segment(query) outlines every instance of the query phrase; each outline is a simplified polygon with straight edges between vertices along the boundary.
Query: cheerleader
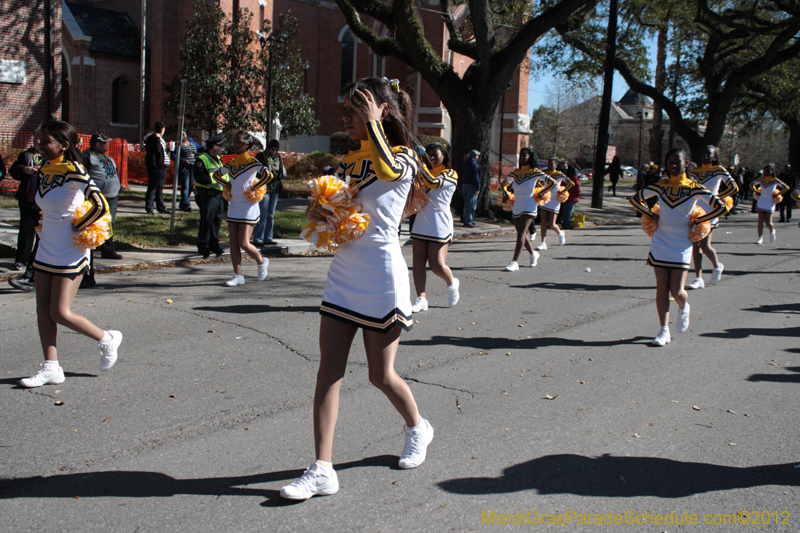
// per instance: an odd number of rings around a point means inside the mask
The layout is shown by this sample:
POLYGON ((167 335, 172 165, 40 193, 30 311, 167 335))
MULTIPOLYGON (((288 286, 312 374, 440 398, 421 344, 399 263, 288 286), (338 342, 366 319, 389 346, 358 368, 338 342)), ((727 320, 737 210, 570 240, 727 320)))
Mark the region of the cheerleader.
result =
MULTIPOLYGON (((704 150, 701 156, 701 166, 692 170, 689 177, 707 189, 721 200, 732 196, 738 192, 738 187, 735 181, 725 169, 724 167, 720 166, 718 149, 714 146, 709 145, 704 150)), ((711 245, 711 232, 699 242, 692 244, 692 256, 695 268, 696 279, 686 287, 692 289, 701 289, 705 287, 702 275, 702 259, 704 254, 712 262, 713 268, 710 284, 715 285, 720 279, 725 266, 718 259, 717 252, 711 245)), ((711 223, 711 231, 717 228, 720 220, 716 217, 711 223)))
POLYGON ((512 213, 517 236, 513 258, 505 270, 513 272, 519 270, 518 260, 523 247, 531 254, 530 266, 535 268, 540 254, 533 249, 528 233, 528 229, 537 214, 538 205, 533 195, 535 189, 542 187, 538 194, 543 194, 555 188, 557 184, 554 180, 538 169, 536 157, 532 149, 524 146, 519 153, 519 168, 508 174, 501 184, 501 193, 507 202, 509 198, 509 186, 513 188, 514 194, 512 213))
MULTIPOLYGON (((316 495, 331 495, 339 490, 338 478, 331 462, 334 430, 338 415, 339 394, 351 346, 358 329, 362 329, 370 382, 384 393, 406 422, 405 445, 399 461, 399 468, 414 468, 423 462, 434 432, 428 421, 420 417, 417 405, 407 384, 393 369, 401 331, 412 327, 408 270, 402 254, 397 231, 412 184, 419 170, 411 127, 412 105, 408 94, 400 90, 398 81, 379 78, 365 78, 346 88, 343 94, 343 121, 350 138, 361 140, 361 148, 345 155, 335 175, 356 189, 364 213, 370 217, 367 229, 361 237, 339 247, 330 266, 321 306, 320 343, 321 354, 314 401, 314 431, 316 460, 297 481, 281 488, 281 497, 294 500, 304 500, 316 495)), ((324 221, 326 210, 312 202, 307 211, 310 220, 324 221)))
POLYGON ((453 222, 450 206, 451 200, 455 191, 458 177, 456 172, 451 168, 449 155, 441 143, 431 143, 426 148, 426 156, 432 167, 429 173, 425 168, 422 173, 427 189, 428 203, 417 213, 411 234, 412 242, 413 264, 412 268, 417 298, 411 308, 413 313, 428 310, 426 295, 426 264, 430 265, 431 271, 447 283, 449 296, 449 306, 455 306, 459 299, 459 280, 453 277, 451 270, 445 263, 453 233, 453 222))
POLYGON ((777 197, 789 190, 788 186, 774 177, 774 164, 767 164, 763 170, 763 176, 753 181, 750 185, 756 200, 756 210, 758 215, 757 230, 758 237, 754 244, 760 245, 764 242, 762 234, 764 224, 770 231, 770 242, 774 242, 776 238, 776 231, 773 224, 772 218, 775 208, 777 197))
POLYGON ((661 329, 652 344, 662 346, 670 342, 669 319, 669 298, 670 292, 678 305, 677 332, 683 332, 688 329, 690 308, 688 302, 688 295, 684 288, 687 273, 690 266, 692 248, 689 233, 691 226, 713 219, 726 212, 725 206, 712 192, 686 177, 687 157, 682 149, 672 149, 667 153, 666 162, 667 178, 653 185, 649 185, 629 199, 634 208, 652 218, 659 225, 653 234, 647 262, 653 266, 657 284, 656 303, 661 329), (710 208, 706 214, 692 221, 691 214, 699 202, 710 208), (657 197, 658 215, 648 206, 647 199, 657 197))
POLYGON ((540 250, 547 250, 546 237, 548 227, 553 230, 559 235, 559 244, 564 246, 566 239, 565 233, 560 229, 556 223, 556 219, 560 210, 561 201, 558 194, 562 190, 566 190, 570 188, 574 185, 573 181, 557 169, 558 160, 553 158, 548 160, 548 167, 545 172, 557 185, 551 194, 550 200, 541 206, 541 244, 535 249, 540 250))
POLYGON ((57 358, 57 336, 59 324, 98 341, 101 353, 100 370, 108 370, 115 364, 122 335, 119 331, 104 331, 83 316, 72 311, 71 307, 85 270, 89 267, 90 250, 75 245, 72 238, 109 212, 108 204, 81 164, 82 156, 78 149, 78 135, 70 124, 60 121, 51 121, 43 126, 39 134, 39 152, 45 162, 38 172, 36 202, 42 211, 41 234, 33 266, 36 272, 36 301, 38 328, 45 361, 37 373, 18 382, 24 387, 37 387, 47 384, 60 384, 66 380, 57 358), (82 217, 73 220, 75 213, 86 200, 92 205, 82 217))
POLYGON ((252 196, 257 190, 265 187, 274 177, 271 171, 250 155, 247 151, 252 147, 253 139, 245 132, 241 131, 236 134, 233 144, 233 151, 236 157, 223 166, 214 176, 215 180, 222 183, 230 196, 227 215, 231 246, 230 250, 234 273, 233 278, 226 282, 227 286, 243 285, 245 281, 241 268, 243 248, 258 264, 257 276, 258 282, 267 278, 269 260, 262 257, 258 250, 249 240, 254 227, 259 221, 260 211, 259 200, 252 196))

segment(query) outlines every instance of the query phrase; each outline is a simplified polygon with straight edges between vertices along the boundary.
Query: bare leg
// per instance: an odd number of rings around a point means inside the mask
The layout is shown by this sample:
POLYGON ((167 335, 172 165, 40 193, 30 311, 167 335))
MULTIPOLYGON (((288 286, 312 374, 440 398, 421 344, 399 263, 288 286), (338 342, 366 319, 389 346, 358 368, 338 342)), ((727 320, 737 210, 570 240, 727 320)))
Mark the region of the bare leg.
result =
POLYGON ((427 242, 419 239, 412 239, 412 270, 414 283, 417 296, 426 298, 426 265, 428 261, 428 249, 427 242))
POLYGON ((37 316, 38 329, 45 360, 50 361, 57 361, 57 324, 51 315, 50 309, 51 289, 51 282, 55 276, 38 271, 36 273, 36 290, 35 294, 36 298, 37 316))
POLYGON ((394 371, 394 362, 399 342, 401 327, 397 326, 387 333, 382 333, 365 330, 363 334, 369 370, 369 376, 370 382, 384 393, 403 418, 407 427, 414 427, 421 421, 416 403, 408 384, 394 371))
POLYGON ((523 215, 514 220, 514 224, 516 229, 517 235, 514 254, 513 261, 517 262, 523 247, 528 251, 532 253, 533 251, 528 232, 528 228, 532 220, 532 217, 523 215))
POLYGON ((774 227, 772 219, 773 215, 772 213, 764 213, 763 216, 764 220, 764 224, 770 232, 774 231, 774 227))
POLYGON ((427 253, 431 271, 446 282, 447 286, 453 285, 453 277, 451 269, 447 266, 445 262, 448 250, 449 250, 449 244, 431 242, 427 242, 427 253))
POLYGON ((758 238, 762 238, 764 219, 765 218, 764 213, 760 212, 758 212, 757 233, 758 238))
POLYGON ((541 216, 541 222, 540 231, 541 235, 540 238, 542 244, 546 244, 546 239, 547 231, 550 226, 549 219, 549 213, 541 208, 539 212, 541 216))
POLYGON ((688 302, 688 294, 685 288, 685 283, 687 275, 687 270, 666 269, 669 274, 669 289, 679 309, 683 310, 688 302))
POLYGON ((699 243, 692 243, 692 258, 694 263, 696 276, 698 278, 702 278, 702 261, 703 255, 700 249, 699 243))
POLYGON ((320 347, 321 355, 317 378, 314 401, 314 429, 316 460, 332 462, 332 446, 335 427, 338 416, 339 392, 345 371, 350 349, 357 330, 355 326, 338 321, 322 315, 320 326, 320 347))
MULTIPOLYGON (((699 248, 706 257, 708 257, 711 262, 713 267, 715 268, 719 265, 718 256, 715 249, 711 245, 711 238, 713 233, 709 233, 706 237, 699 242, 699 248)), ((696 269, 701 271, 700 263, 696 263, 696 269)), ((700 261, 702 261, 702 254, 700 257, 700 261)), ((693 246, 693 254, 694 252, 694 244, 693 246)), ((697 275, 700 277, 700 274, 697 275)))
POLYGON ((670 280, 670 273, 669 269, 661 267, 654 267, 654 271, 657 283, 656 292, 656 305, 660 324, 662 328, 668 325, 669 321, 669 302, 670 280))
MULTIPOLYGON (((254 227, 249 224, 238 224, 238 230, 239 246, 253 259, 260 265, 264 262, 264 260, 256 246, 251 243, 250 240, 254 227)), ((241 265, 241 258, 240 263, 241 265)))
POLYGON ((231 261, 235 275, 239 276, 242 272, 241 267, 242 258, 241 249, 241 240, 239 234, 239 224, 234 222, 228 222, 230 245, 231 261))
POLYGON ((557 213, 546 212, 549 223, 549 228, 553 230, 558 234, 562 233, 556 222, 557 213))

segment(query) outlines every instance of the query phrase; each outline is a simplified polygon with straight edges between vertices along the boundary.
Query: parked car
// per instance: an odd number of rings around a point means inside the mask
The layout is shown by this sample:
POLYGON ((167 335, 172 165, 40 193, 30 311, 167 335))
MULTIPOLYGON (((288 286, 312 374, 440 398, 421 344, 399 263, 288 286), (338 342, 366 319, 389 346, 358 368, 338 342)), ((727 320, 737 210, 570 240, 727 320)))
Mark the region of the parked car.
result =
POLYGON ((588 180, 592 180, 593 176, 593 169, 591 168, 585 168, 580 171, 585 177, 588 180))
POLYGON ((622 174, 622 178, 625 179, 635 179, 638 173, 637 172, 635 168, 628 166, 621 166, 622 174))

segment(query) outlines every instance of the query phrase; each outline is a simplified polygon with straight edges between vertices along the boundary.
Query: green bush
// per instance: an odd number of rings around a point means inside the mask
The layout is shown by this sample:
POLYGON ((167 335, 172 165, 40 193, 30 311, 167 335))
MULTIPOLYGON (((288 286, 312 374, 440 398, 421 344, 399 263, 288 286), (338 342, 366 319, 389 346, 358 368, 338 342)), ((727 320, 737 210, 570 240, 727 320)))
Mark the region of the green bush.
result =
POLYGON ((360 141, 356 139, 351 139, 348 133, 344 132, 335 132, 330 137, 330 147, 329 152, 332 154, 346 154, 350 151, 357 150, 360 148, 360 141))
POLYGON ((293 180, 298 179, 305 180, 323 175, 324 169, 327 166, 338 168, 340 162, 338 157, 328 153, 320 152, 313 152, 300 159, 287 169, 288 178, 293 180))

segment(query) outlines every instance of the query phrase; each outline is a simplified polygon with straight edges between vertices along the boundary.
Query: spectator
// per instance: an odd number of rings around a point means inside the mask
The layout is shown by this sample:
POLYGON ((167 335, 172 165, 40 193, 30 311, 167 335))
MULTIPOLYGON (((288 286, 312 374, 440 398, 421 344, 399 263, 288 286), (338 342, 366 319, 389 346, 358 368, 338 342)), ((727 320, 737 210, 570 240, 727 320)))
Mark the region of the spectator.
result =
MULTIPOLYGON (((20 271, 31 262, 36 236, 35 229, 40 219, 40 211, 35 201, 38 183, 38 173, 42 163, 42 159, 38 151, 39 135, 39 129, 34 134, 33 146, 18 155, 17 159, 12 165, 9 172, 14 180, 20 181, 15 197, 17 199, 20 213, 20 225, 18 234, 16 255, 13 270, 20 271)), ((32 268, 27 268, 26 274, 31 273, 29 277, 23 276, 28 281, 32 280, 33 272, 32 268)))
POLYGON ((163 188, 166 180, 167 168, 170 162, 169 155, 163 135, 165 130, 165 124, 159 120, 154 123, 154 133, 147 137, 145 150, 146 154, 145 159, 146 167, 148 175, 148 184, 145 201, 146 205, 145 207, 148 214, 155 214, 153 209, 155 200, 155 206, 158 212, 163 214, 170 213, 164 204, 163 193, 163 188))
POLYGON ((747 199, 751 191, 750 185, 754 178, 753 172, 746 167, 742 167, 742 187, 740 190, 742 195, 742 199, 747 199))
MULTIPOLYGON (((118 204, 118 196, 121 186, 115 161, 107 155, 109 139, 103 133, 97 132, 91 136, 88 149, 82 153, 84 167, 95 184, 107 201, 112 220, 112 230, 116 224, 116 215, 118 204)), ((116 252, 112 236, 99 247, 101 258, 119 260, 124 258, 116 252)))
POLYGON ((606 171, 610 176, 611 185, 609 187, 609 192, 613 192, 613 196, 616 196, 616 187, 621 175, 621 164, 618 156, 615 155, 612 161, 606 169, 606 171))
POLYGON ((569 197, 561 206, 558 223, 562 229, 572 229, 572 218, 575 205, 580 199, 580 194, 581 188, 577 170, 572 160, 568 163, 561 161, 558 168, 572 181, 573 185, 567 190, 569 197))
POLYGON ((179 206, 180 210, 186 212, 192 212, 190 201, 190 197, 194 189, 195 184, 194 171, 194 167, 197 157, 197 146, 193 139, 187 136, 185 129, 182 133, 181 142, 176 151, 171 154, 172 158, 180 157, 180 178, 179 182, 181 193, 181 198, 179 206))
POLYGON ((277 244, 273 241, 274 219, 278 198, 283 189, 282 179, 285 175, 285 171, 279 151, 279 140, 273 139, 268 144, 267 150, 256 155, 256 160, 266 167, 270 169, 274 176, 273 180, 267 185, 267 193, 260 203, 260 219, 253 231, 253 243, 257 246, 277 244))
POLYGON ((206 150, 199 155, 195 163, 194 175, 196 182, 195 200, 200 212, 200 218, 197 243, 198 251, 205 258, 209 257, 212 251, 218 256, 222 255, 223 251, 219 244, 219 230, 221 225, 224 203, 222 193, 222 184, 216 181, 213 176, 223 165, 221 157, 223 139, 222 135, 216 135, 206 140, 206 150))
POLYGON ((464 201, 463 215, 462 218, 464 227, 475 228, 473 217, 477 204, 477 200, 481 185, 480 174, 480 168, 478 162, 480 156, 480 152, 476 150, 471 150, 463 162, 458 173, 461 181, 460 186, 464 201))
MULTIPOLYGON (((790 222, 792 218, 792 208, 795 201, 791 196, 791 194, 785 194, 783 200, 778 205, 780 215, 779 222, 790 222)), ((788 186, 790 191, 794 191, 798 184, 797 180, 797 176, 791 169, 791 165, 787 164, 783 172, 778 176, 778 180, 788 186)))

